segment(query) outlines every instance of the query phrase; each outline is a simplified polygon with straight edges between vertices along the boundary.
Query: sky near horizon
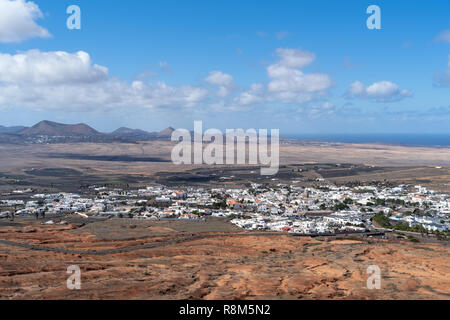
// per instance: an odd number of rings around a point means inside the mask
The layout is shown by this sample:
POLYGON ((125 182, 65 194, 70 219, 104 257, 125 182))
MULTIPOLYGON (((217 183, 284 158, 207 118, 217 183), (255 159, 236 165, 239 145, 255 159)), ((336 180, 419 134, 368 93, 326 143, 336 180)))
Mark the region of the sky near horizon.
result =
POLYGON ((100 0, 35 0, 0 0, 0 125, 32 125, 43 119, 67 123, 84 122, 105 133, 123 126, 153 131, 168 127, 192 129, 194 120, 203 120, 203 129, 250 128, 280 129, 281 134, 322 133, 450 133, 450 1, 359 1, 319 1, 193 0, 112 1, 100 0), (69 5, 78 5, 81 10, 81 29, 68 30, 66 22, 70 15, 65 11, 69 5), (368 29, 366 22, 370 15, 365 12, 370 5, 378 5, 381 11, 381 29, 368 29))

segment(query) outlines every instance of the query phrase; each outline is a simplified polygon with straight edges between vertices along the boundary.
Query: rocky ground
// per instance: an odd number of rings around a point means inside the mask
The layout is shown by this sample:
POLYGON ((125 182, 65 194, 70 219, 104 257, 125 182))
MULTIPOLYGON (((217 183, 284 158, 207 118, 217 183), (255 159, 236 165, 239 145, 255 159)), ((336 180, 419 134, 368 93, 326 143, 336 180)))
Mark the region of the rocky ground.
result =
MULTIPOLYGON (((321 239, 283 235, 248 235, 225 229, 214 233, 204 227, 200 233, 195 233, 191 226, 163 222, 141 223, 113 223, 107 230, 77 223, 43 225, 38 222, 25 221, 0 225, 0 239, 34 246, 60 249, 60 252, 34 250, 0 242, 0 299, 7 299, 450 299, 450 249, 447 243, 414 243, 407 241, 350 238, 344 239, 327 238, 321 239), (78 265, 81 270, 81 290, 69 290, 66 285, 67 269, 71 265, 78 265), (367 267, 371 265, 377 265, 381 270, 381 289, 367 289, 367 267), (157 246, 117 253, 84 254, 84 252, 143 246, 156 243, 157 246), (194 238, 179 242, 166 242, 199 234, 215 236, 204 238, 194 238), (76 253, 64 253, 73 249, 76 253), (104 230, 96 233, 92 230, 104 230)), ((96 224, 106 224, 112 221, 103 221, 96 224)))

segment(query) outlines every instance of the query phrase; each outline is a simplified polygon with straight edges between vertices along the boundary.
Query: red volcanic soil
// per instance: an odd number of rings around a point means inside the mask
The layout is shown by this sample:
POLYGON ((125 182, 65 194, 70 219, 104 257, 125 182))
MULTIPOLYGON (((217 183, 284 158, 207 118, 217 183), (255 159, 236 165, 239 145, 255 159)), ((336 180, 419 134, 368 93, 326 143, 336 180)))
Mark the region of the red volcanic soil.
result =
POLYGON ((87 231, 78 225, 56 225, 46 226, 34 223, 0 227, 0 239, 25 244, 79 251, 75 253, 40 251, 16 246, 4 242, 0 243, 0 299, 6 299, 450 299, 450 269, 449 246, 444 243, 414 243, 405 241, 348 239, 344 240, 322 240, 284 235, 268 236, 225 235, 168 243, 164 241, 189 236, 155 221, 151 227, 139 228, 114 228, 109 238, 87 231), (67 266, 78 265, 81 270, 81 290, 67 290, 67 266), (381 271, 381 289, 367 289, 367 267, 371 265, 378 265, 381 271), (151 248, 135 249, 120 253, 84 254, 90 250, 105 250, 113 248, 127 248, 155 243, 162 245, 151 248))

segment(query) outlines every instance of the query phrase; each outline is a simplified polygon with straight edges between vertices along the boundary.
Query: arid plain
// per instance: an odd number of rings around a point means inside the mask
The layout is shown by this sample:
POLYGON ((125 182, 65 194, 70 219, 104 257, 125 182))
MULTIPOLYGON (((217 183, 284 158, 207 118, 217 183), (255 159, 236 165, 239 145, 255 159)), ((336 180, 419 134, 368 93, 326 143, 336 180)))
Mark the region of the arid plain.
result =
MULTIPOLYGON (((222 220, 180 223, 159 221, 151 222, 114 219, 103 221, 79 221, 68 216, 59 218, 55 225, 44 225, 29 218, 19 218, 14 222, 3 221, 0 227, 0 299, 450 299, 450 259, 448 242, 420 238, 420 244, 398 239, 366 239, 351 237, 295 237, 287 235, 249 234, 222 220), (66 288, 67 265, 79 264, 82 274, 82 291, 72 291, 66 288), (382 286, 380 290, 369 290, 366 285, 367 275, 366 270, 369 265, 379 265, 382 273, 382 286)), ((135 144, 113 143, 96 144, 0 145, 0 191, 29 187, 50 191, 59 189, 78 190, 79 185, 119 180, 135 185, 169 181, 167 177, 180 177, 184 174, 208 176, 217 169, 220 174, 239 174, 229 166, 174 166, 169 159, 174 144, 166 141, 149 141, 135 144)), ((280 149, 281 164, 279 180, 296 178, 286 174, 297 165, 335 163, 349 163, 361 166, 343 171, 310 170, 301 177, 306 184, 318 177, 325 177, 329 182, 342 183, 357 181, 391 181, 397 183, 419 183, 444 192, 450 192, 450 148, 409 147, 374 144, 303 143, 299 144, 281 144, 280 149)), ((262 179, 253 167, 244 172, 243 177, 262 179)), ((231 184, 215 178, 204 183, 231 184)))
MULTIPOLYGON (((145 182, 152 181, 155 174, 163 172, 183 172, 201 168, 212 169, 207 165, 174 165, 171 161, 171 153, 174 143, 167 141, 147 141, 136 143, 87 143, 35 145, 0 145, 0 183, 0 190, 10 186, 11 180, 23 180, 20 185, 32 184, 46 181, 46 177, 55 178, 56 182, 59 175, 70 177, 82 182, 90 183, 99 181, 120 179, 125 177, 132 182, 145 182), (33 170, 58 169, 63 173, 52 175, 33 170), (60 170, 70 170, 65 172, 60 170)), ((395 181, 413 182, 418 180, 427 185, 446 192, 450 192, 450 148, 424 147, 412 147, 376 144, 357 144, 307 142, 301 143, 280 143, 280 166, 296 164, 346 163, 363 165, 381 169, 373 173, 368 172, 364 173, 359 172, 353 178, 351 174, 346 173, 344 177, 331 177, 330 181, 345 181, 354 179, 363 181, 388 179, 395 181), (381 168, 389 168, 384 172, 381 168)), ((228 168, 233 166, 213 166, 213 169, 228 168)))

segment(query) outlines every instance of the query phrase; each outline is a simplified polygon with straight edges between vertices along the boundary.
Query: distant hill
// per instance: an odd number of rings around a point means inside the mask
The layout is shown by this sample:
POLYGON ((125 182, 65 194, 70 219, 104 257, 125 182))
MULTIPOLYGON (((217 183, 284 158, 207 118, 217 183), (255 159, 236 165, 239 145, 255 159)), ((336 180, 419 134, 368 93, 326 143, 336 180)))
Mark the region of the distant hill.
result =
POLYGON ((167 128, 159 132, 157 135, 159 138, 166 138, 170 139, 172 135, 172 134, 175 130, 174 128, 170 127, 168 128, 167 128))
POLYGON ((125 127, 122 127, 118 129, 111 133, 111 135, 124 138, 127 138, 139 140, 151 140, 156 139, 158 134, 154 132, 151 133, 143 130, 137 129, 133 129, 125 127))
POLYGON ((120 135, 137 134, 148 134, 148 132, 140 129, 133 129, 125 127, 122 127, 111 133, 113 134, 120 135))
POLYGON ((22 130, 26 129, 28 127, 20 126, 13 126, 9 127, 1 126, 0 124, 0 133, 17 133, 21 131, 22 130))
POLYGON ((148 132, 143 130, 137 129, 133 129, 125 127, 121 127, 110 134, 111 135, 119 137, 132 139, 139 140, 170 140, 172 134, 174 130, 171 126, 159 132, 148 132))
POLYGON ((101 134, 91 127, 87 125, 82 123, 73 125, 67 124, 63 124, 50 121, 42 121, 29 128, 26 128, 18 132, 20 134, 26 136, 67 136, 71 137, 78 136, 93 136, 101 134))

